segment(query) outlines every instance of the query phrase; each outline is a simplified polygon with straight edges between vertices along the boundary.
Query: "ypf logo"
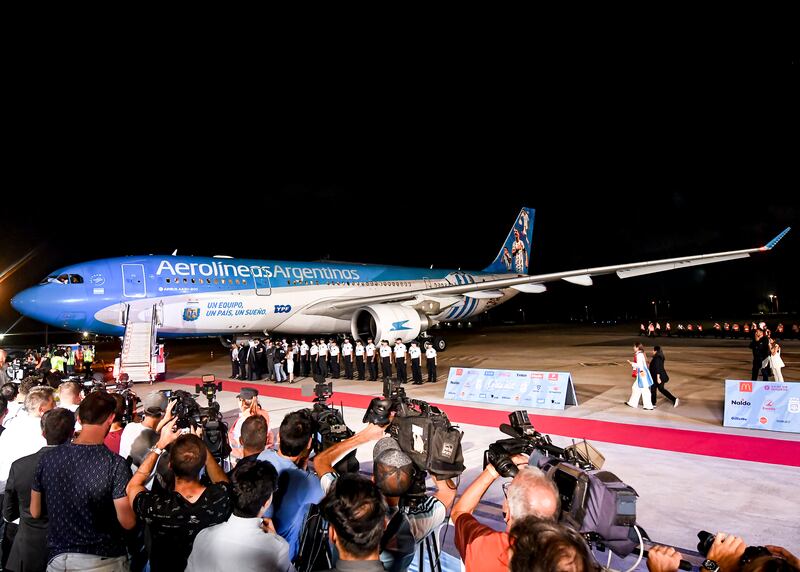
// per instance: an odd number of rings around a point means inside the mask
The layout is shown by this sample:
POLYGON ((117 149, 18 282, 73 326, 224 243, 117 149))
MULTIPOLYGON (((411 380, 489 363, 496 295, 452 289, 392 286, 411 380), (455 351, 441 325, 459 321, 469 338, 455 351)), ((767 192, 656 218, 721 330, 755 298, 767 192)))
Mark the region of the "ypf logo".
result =
POLYGON ((274 313, 278 314, 283 313, 290 313, 292 308, 291 305, 275 305, 274 309, 274 313))
POLYGON ((752 382, 740 382, 739 385, 739 391, 742 392, 753 392, 753 387, 752 382))

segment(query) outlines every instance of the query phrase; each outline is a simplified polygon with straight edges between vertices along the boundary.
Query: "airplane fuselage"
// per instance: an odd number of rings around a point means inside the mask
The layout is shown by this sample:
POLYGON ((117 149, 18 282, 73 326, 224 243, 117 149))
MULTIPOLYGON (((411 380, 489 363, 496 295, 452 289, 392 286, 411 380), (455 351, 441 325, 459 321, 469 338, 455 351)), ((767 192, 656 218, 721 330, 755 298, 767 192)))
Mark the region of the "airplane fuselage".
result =
MULTIPOLYGON (((142 320, 157 306, 160 320, 159 335, 166 337, 201 337, 263 331, 300 334, 351 332, 350 317, 335 317, 303 312, 308 306, 350 298, 389 294, 476 282, 516 275, 359 264, 352 263, 304 262, 175 256, 141 256, 96 260, 59 269, 41 283, 15 296, 12 303, 19 311, 42 322, 65 329, 108 335, 123 335, 127 319, 142 320)), ((518 292, 505 288, 498 297, 486 299, 464 297, 429 316, 433 322, 466 320, 513 297, 518 292)))

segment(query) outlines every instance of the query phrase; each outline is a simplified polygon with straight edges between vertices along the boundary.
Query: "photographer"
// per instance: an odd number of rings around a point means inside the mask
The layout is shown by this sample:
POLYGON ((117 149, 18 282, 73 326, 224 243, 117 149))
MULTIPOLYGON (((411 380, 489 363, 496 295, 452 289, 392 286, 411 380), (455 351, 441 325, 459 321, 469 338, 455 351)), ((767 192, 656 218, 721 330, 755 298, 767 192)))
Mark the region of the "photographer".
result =
MULTIPOLYGON (((269 428, 269 415, 267 411, 261 407, 258 398, 258 389, 247 387, 242 387, 237 397, 240 412, 238 418, 231 427, 229 431, 229 442, 231 446, 231 456, 238 460, 244 456, 242 445, 240 441, 243 422, 249 417, 255 415, 259 415, 263 417, 269 428)), ((268 447, 273 444, 272 434, 268 431, 268 447)))
POLYGON ((176 418, 164 426, 156 446, 152 448, 127 486, 127 498, 138 518, 148 525, 150 544, 149 549, 151 572, 185 569, 194 538, 200 530, 226 521, 232 512, 228 478, 212 456, 200 437, 201 430, 197 429, 195 434, 181 434, 175 431, 176 418), (148 492, 145 488, 145 484, 164 449, 170 445, 169 456, 169 465, 175 476, 174 491, 148 492), (213 484, 207 487, 200 482, 200 473, 203 467, 213 484))
POLYGON ((391 437, 384 437, 385 428, 370 423, 361 431, 352 437, 334 445, 314 457, 314 465, 322 483, 323 489, 327 492, 339 477, 332 466, 335 461, 361 445, 380 438, 373 450, 373 481, 386 498, 388 527, 381 544, 382 548, 381 559, 386 570, 399 572, 406 569, 413 559, 417 546, 430 534, 447 521, 447 512, 456 496, 456 486, 448 479, 440 479, 433 475, 437 489, 433 496, 426 496, 423 491, 416 491, 417 495, 425 495, 418 503, 407 502, 417 473, 411 458, 401 450, 396 440, 391 437))
POLYGON ((545 521, 533 516, 529 516, 515 522, 509 532, 510 553, 511 551, 509 572, 591 572, 599 569, 586 542, 578 532, 556 523, 545 521))
POLYGON ((495 467, 489 464, 478 477, 464 492, 452 510, 451 519, 455 526, 455 544, 468 572, 480 570, 483 572, 504 571, 508 570, 508 554, 509 542, 508 531, 514 522, 527 516, 534 516, 543 520, 554 521, 559 513, 559 495, 554 483, 538 469, 527 465, 528 459, 526 455, 515 455, 510 459, 519 467, 519 471, 512 481, 503 487, 506 498, 503 504, 503 514, 507 524, 506 531, 500 532, 480 523, 472 514, 483 496, 499 475, 495 467))
POLYGON ((148 451, 158 440, 157 426, 168 408, 168 399, 163 392, 158 391, 151 393, 145 397, 142 403, 143 418, 141 422, 133 422, 126 425, 121 434, 119 454, 124 458, 131 460, 133 471, 137 470, 148 451))
POLYGON ((264 514, 264 518, 271 518, 278 534, 290 544, 290 559, 294 559, 298 551, 300 534, 303 529, 306 515, 310 506, 319 502, 324 496, 319 481, 316 476, 307 470, 308 459, 312 449, 313 424, 307 409, 286 414, 279 428, 279 450, 266 449, 256 458, 260 461, 267 461, 274 466, 278 474, 278 487, 274 494, 273 502, 264 514))

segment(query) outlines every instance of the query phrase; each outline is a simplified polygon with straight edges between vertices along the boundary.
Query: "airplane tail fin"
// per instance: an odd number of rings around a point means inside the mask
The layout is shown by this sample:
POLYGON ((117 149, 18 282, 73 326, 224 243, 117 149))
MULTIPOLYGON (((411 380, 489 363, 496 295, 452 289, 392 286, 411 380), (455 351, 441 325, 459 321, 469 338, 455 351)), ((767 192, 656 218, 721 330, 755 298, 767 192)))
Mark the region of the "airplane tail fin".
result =
POLYGON ((505 273, 528 274, 535 209, 523 207, 517 217, 497 256, 491 264, 485 268, 483 272, 498 273, 505 273))

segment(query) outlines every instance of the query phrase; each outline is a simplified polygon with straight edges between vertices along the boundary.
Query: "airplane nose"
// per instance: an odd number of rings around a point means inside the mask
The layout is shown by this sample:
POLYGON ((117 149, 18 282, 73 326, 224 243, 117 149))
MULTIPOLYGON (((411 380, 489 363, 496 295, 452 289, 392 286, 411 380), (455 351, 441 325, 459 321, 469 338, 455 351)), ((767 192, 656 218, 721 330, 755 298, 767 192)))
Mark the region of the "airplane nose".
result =
POLYGON ((10 301, 10 303, 14 310, 23 315, 29 316, 35 303, 35 293, 33 292, 34 288, 29 288, 15 295, 10 301))

